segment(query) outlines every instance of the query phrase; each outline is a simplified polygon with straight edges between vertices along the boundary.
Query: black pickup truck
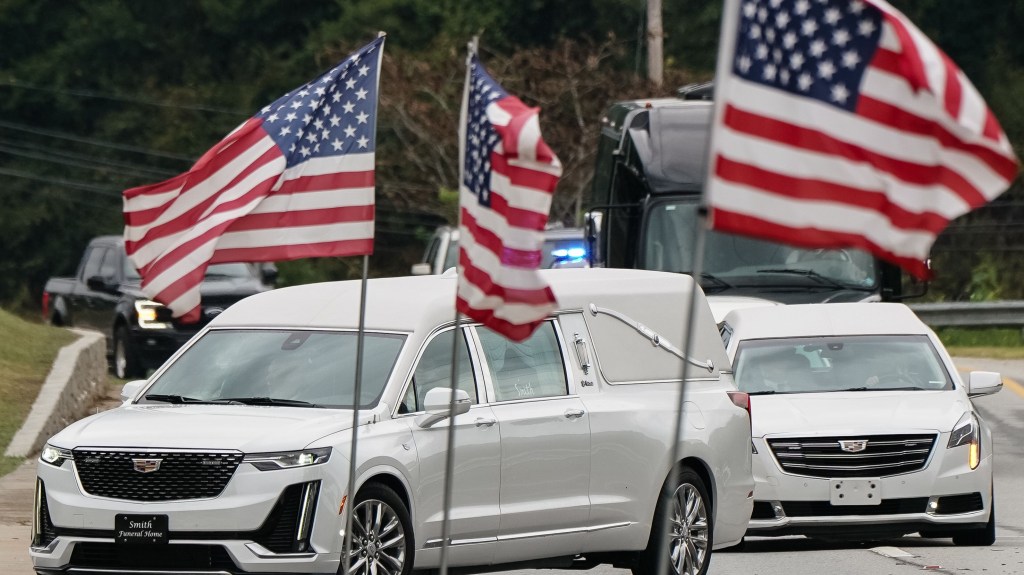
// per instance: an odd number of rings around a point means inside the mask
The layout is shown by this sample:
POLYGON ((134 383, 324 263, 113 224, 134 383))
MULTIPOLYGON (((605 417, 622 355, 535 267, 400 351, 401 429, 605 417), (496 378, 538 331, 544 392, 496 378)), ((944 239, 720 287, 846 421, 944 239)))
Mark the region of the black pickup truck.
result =
POLYGON ((204 325, 230 305, 250 295, 272 289, 278 272, 272 264, 231 263, 210 265, 201 287, 201 319, 198 323, 185 324, 173 319, 169 309, 147 298, 140 289, 141 277, 126 255, 122 236, 101 236, 91 240, 82 258, 75 277, 51 278, 45 285, 42 301, 44 319, 55 325, 91 328, 105 333, 114 374, 123 379, 145 376, 148 369, 158 367, 204 325))

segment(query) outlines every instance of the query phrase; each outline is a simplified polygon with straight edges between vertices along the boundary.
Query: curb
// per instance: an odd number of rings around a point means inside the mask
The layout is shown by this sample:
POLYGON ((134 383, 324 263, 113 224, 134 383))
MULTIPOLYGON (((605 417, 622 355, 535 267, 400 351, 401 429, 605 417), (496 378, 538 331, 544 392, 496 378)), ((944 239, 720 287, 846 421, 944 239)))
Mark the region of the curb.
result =
POLYGON ((61 348, 23 424, 13 437, 4 454, 9 457, 27 457, 41 449, 48 438, 69 424, 88 414, 88 409, 103 390, 107 376, 106 342, 103 334, 94 331, 69 329, 79 336, 77 340, 61 348))

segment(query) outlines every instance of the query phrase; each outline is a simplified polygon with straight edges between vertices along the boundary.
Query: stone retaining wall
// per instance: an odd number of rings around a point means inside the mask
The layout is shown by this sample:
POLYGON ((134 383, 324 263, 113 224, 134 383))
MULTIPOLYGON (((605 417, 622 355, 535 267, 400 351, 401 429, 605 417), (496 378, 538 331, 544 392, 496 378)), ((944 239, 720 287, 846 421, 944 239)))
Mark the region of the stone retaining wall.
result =
POLYGON ((101 333, 84 330, 72 329, 80 338, 61 349, 25 421, 12 440, 5 452, 5 456, 26 457, 40 450, 48 438, 71 423, 86 416, 97 398, 104 393, 108 375, 105 338, 101 333))

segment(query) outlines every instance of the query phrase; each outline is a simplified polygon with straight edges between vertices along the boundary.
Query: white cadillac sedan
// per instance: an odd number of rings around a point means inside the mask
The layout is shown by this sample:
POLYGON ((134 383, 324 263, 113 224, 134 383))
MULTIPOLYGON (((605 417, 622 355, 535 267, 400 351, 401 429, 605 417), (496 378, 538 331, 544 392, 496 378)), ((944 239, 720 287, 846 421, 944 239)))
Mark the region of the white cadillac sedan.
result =
POLYGON ((996 537, 992 474, 993 458, 991 434, 969 398, 1001 390, 1000 374, 974 371, 964 382, 937 336, 903 304, 854 303, 797 305, 740 309, 729 313, 720 326, 740 389, 750 393, 753 413, 752 438, 755 503, 747 535, 801 534, 829 538, 879 539, 917 532, 926 537, 951 537, 957 545, 991 545, 996 537))
POLYGON ((377 279, 368 281, 360 394, 356 398, 354 379, 358 341, 360 281, 290 287, 249 297, 218 316, 148 380, 126 384, 124 405, 73 424, 50 439, 39 460, 31 557, 37 573, 323 573, 402 574, 439 567, 443 548, 444 488, 449 425, 454 425, 454 487, 447 549, 449 566, 588 566, 608 562, 650 574, 661 559, 677 574, 705 574, 713 549, 738 543, 746 530, 753 500, 747 395, 736 390, 726 354, 705 298, 688 276, 630 270, 568 269, 544 271, 561 307, 526 340, 517 344, 476 323, 454 323, 455 275, 377 279), (675 440, 689 294, 698 289, 683 429, 675 440), (353 408, 358 408, 355 490, 349 494, 353 408), (350 556, 342 557, 348 512, 353 511, 350 556))

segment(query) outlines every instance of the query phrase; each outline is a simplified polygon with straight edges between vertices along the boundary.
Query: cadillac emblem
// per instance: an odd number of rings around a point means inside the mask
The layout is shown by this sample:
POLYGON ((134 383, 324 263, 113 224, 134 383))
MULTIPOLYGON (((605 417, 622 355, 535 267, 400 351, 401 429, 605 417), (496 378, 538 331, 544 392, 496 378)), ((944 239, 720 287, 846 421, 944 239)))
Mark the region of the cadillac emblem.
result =
POLYGON ((839 440, 839 444, 842 451, 852 453, 858 453, 864 451, 868 445, 868 440, 839 440))
POLYGON ((162 460, 163 459, 132 459, 134 470, 141 473, 151 473, 159 470, 162 460))

